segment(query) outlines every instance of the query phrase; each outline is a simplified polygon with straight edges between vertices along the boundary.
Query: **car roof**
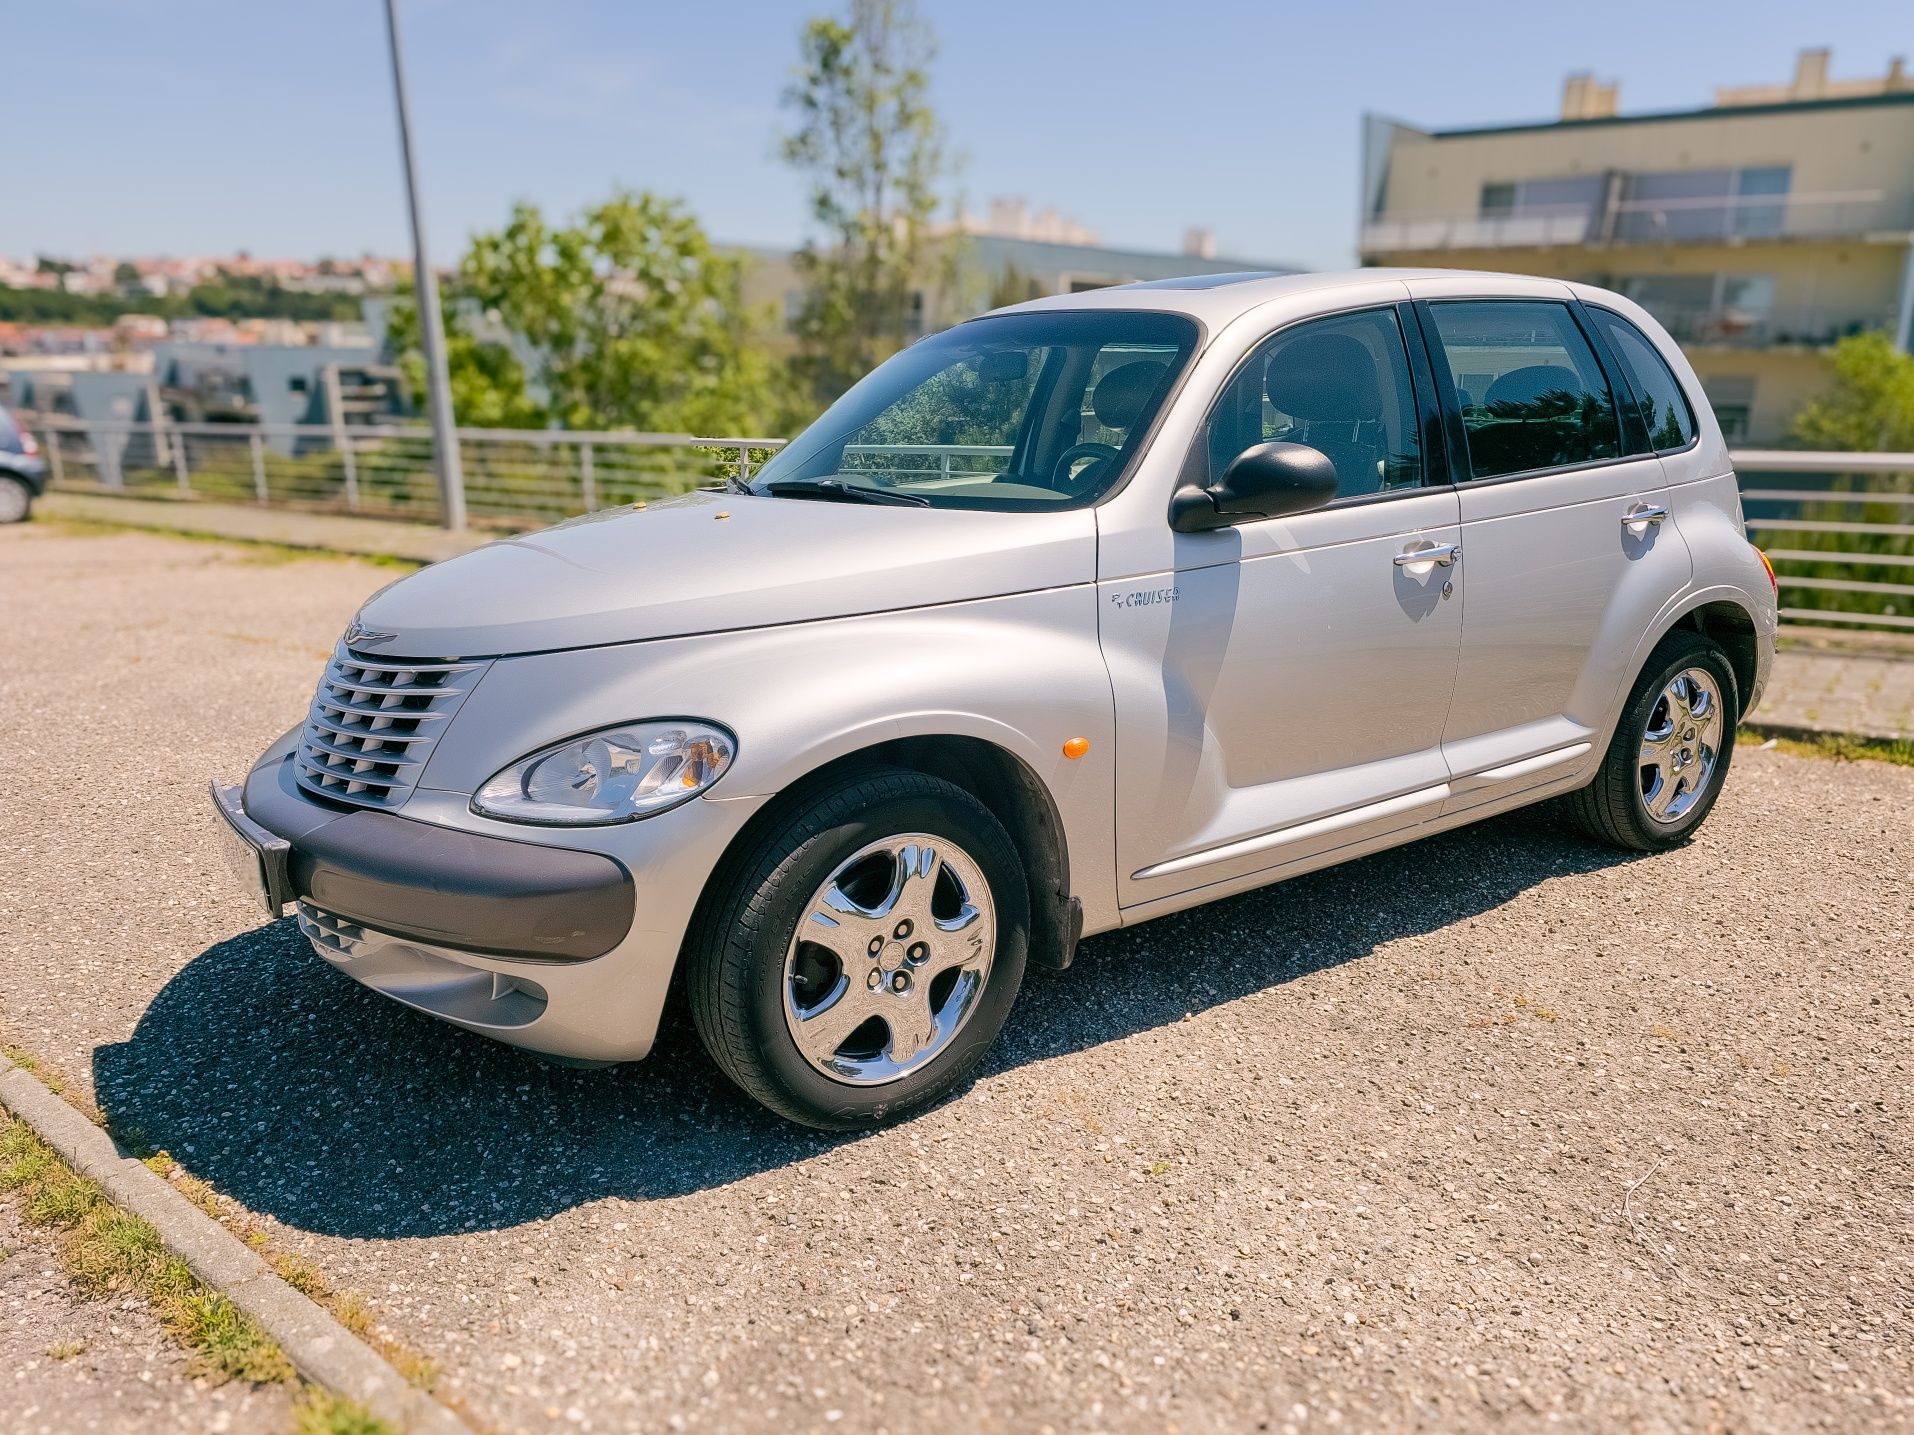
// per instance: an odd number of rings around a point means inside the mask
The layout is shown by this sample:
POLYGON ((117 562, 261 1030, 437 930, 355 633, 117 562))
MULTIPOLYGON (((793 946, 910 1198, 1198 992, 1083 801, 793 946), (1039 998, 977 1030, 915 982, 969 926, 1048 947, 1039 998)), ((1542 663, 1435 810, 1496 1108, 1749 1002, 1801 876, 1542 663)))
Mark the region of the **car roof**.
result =
POLYGON ((1353 303, 1375 290, 1387 290, 1400 297, 1402 283, 1417 279, 1478 280, 1483 293, 1490 296, 1512 284, 1534 287, 1535 277, 1456 269, 1375 267, 1346 270, 1297 273, 1248 272, 1196 275, 1119 285, 1039 299, 992 311, 996 314, 1069 310, 1134 309, 1185 313, 1214 328, 1255 307, 1275 299, 1336 289, 1346 290, 1353 303))

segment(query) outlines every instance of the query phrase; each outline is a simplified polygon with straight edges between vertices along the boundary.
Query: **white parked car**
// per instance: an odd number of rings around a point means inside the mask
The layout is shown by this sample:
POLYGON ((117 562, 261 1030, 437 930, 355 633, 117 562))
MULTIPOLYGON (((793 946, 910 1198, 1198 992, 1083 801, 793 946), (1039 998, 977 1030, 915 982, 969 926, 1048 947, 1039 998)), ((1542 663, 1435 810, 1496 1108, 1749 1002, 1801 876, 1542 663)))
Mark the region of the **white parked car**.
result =
POLYGON ((1771 662, 1776 612, 1772 574, 1745 536, 1728 452, 1693 372, 1665 333, 1628 299, 1583 285, 1490 274, 1369 270, 1308 276, 1225 275, 1124 286, 1001 310, 917 343, 863 380, 744 487, 602 512, 425 569, 370 599, 342 639, 303 724, 272 745, 241 786, 214 787, 241 867, 275 916, 289 903, 318 954, 373 990, 473 1031, 579 1063, 643 1058, 680 974, 703 1042, 735 1083, 778 1113, 824 1128, 861 1127, 923 1107, 961 1083, 1004 1026, 1028 962, 1067 966, 1080 937, 1197 905, 1555 796, 1600 840, 1647 852, 1683 842, 1708 815, 1771 662))

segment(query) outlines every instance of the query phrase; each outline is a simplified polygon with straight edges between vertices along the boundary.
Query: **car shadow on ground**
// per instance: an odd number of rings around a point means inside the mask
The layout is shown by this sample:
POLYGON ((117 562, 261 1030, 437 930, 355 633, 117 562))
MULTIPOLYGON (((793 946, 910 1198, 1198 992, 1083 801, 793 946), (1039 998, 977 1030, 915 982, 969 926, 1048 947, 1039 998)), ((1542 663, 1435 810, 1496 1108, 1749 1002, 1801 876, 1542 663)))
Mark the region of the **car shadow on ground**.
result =
MULTIPOLYGON (((732 1089, 706 1060, 684 1021, 672 1024, 647 1062, 603 1071, 568 1070, 431 1020, 365 991, 314 956, 287 919, 214 946, 191 961, 154 999, 129 1041, 95 1051, 96 1097, 122 1139, 167 1150, 222 1192, 295 1228, 341 1236, 396 1238, 507 1228, 606 1197, 644 1200, 688 1194, 802 1160, 850 1139, 802 1131, 767 1114, 732 1089)), ((1380 942, 1437 930, 1492 908, 1549 879, 1628 860, 1569 831, 1546 809, 1532 809, 1091 941, 1067 973, 1033 972, 984 1074, 1096 1046, 1366 955, 1380 942)))

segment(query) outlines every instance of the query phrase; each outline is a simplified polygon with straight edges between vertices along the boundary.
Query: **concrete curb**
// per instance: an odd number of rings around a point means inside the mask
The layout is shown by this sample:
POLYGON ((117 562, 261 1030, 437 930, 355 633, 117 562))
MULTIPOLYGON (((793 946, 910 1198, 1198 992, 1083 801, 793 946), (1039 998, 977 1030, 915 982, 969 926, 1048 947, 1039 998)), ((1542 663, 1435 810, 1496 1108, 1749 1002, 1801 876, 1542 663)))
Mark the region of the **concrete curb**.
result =
POLYGON ((167 1247, 179 1255, 206 1286, 226 1296, 280 1345, 302 1377, 360 1404, 386 1422, 415 1435, 470 1435, 469 1428, 447 1408, 411 1385, 389 1364, 318 1305, 285 1282, 254 1251, 141 1162, 121 1152, 110 1136, 27 1072, 0 1055, 0 1101, 79 1172, 97 1182, 116 1204, 152 1224, 167 1247))

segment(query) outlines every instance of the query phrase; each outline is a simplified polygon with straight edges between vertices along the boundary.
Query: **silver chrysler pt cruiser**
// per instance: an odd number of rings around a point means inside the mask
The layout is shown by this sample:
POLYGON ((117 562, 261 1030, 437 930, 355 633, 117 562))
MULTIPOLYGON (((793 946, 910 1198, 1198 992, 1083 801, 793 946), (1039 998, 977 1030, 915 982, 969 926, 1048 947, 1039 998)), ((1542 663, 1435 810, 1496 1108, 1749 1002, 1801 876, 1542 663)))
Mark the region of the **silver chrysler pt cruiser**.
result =
POLYGON ((430 567, 376 594, 344 634, 303 723, 271 746, 241 784, 213 786, 234 860, 276 917, 290 904, 317 954, 369 988, 463 1028, 576 1063, 645 1057, 676 978, 708 1051, 740 1088, 787 1118, 825 1128, 862 1127, 924 1107, 962 1082, 1003 1027, 1029 962, 1066 967, 1079 940, 1553 797, 1599 840, 1644 852, 1680 844, 1708 817, 1773 657, 1773 574, 1746 538, 1728 450, 1692 370, 1665 333, 1628 299, 1576 283, 1460 272, 1368 270, 1303 276, 1233 274, 1123 286, 1002 309, 922 341, 873 371, 745 485, 595 514, 430 567))

